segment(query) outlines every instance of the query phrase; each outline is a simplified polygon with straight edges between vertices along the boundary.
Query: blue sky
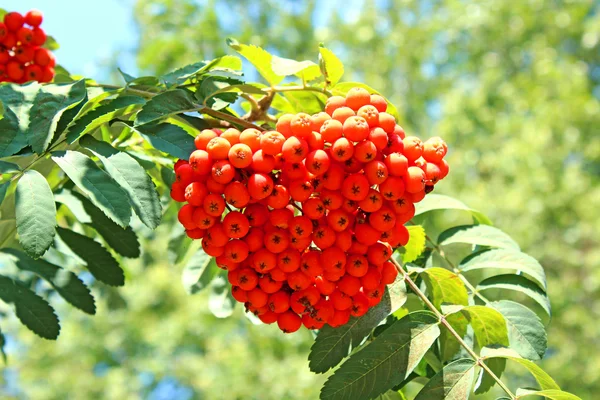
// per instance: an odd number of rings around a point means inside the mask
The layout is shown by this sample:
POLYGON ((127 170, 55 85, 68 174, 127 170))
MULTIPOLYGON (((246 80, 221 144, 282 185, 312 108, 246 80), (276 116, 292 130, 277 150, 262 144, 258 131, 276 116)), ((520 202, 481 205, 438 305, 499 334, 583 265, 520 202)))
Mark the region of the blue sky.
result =
POLYGON ((42 25, 46 32, 57 40, 61 48, 55 52, 58 62, 70 72, 99 80, 105 80, 107 69, 102 67, 112 56, 116 55, 119 66, 129 73, 135 74, 135 60, 133 55, 137 40, 137 35, 132 14, 134 0, 3 0, 0 6, 8 11, 16 11, 24 13, 31 9, 37 9, 43 12, 44 18, 42 25))

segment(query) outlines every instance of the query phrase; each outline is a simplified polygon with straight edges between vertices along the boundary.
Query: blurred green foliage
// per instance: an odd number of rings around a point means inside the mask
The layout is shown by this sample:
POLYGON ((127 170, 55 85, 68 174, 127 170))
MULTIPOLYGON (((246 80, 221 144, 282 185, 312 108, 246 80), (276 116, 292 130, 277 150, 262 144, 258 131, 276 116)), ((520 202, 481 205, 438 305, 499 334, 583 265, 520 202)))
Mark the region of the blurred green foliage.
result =
MULTIPOLYGON (((346 63, 346 80, 360 80, 381 91, 398 107, 404 129, 423 137, 441 135, 450 144, 451 174, 439 189, 488 214, 497 225, 516 239, 525 251, 542 261, 547 273, 554 316, 549 326, 549 349, 542 365, 564 389, 591 400, 600 389, 600 356, 596 351, 600 330, 600 207, 600 5, 593 0, 539 0, 470 2, 459 0, 317 1, 231 0, 200 2, 189 0, 138 0, 135 11, 140 34, 138 65, 143 72, 161 73, 184 64, 229 53, 224 40, 227 36, 264 47, 284 57, 316 59, 318 42, 324 41, 346 63)), ((58 343, 44 342, 29 333, 23 333, 5 372, 18 373, 19 397, 37 399, 102 398, 315 399, 324 378, 309 373, 306 358, 313 337, 308 332, 285 337, 272 327, 254 326, 238 312, 228 320, 217 320, 208 313, 206 296, 187 297, 180 283, 181 265, 171 266, 167 260, 165 243, 173 218, 146 240, 144 263, 129 263, 127 287, 103 299, 96 317, 86 317, 71 309, 58 343), (160 397, 161 393, 179 394, 174 397, 160 397)))

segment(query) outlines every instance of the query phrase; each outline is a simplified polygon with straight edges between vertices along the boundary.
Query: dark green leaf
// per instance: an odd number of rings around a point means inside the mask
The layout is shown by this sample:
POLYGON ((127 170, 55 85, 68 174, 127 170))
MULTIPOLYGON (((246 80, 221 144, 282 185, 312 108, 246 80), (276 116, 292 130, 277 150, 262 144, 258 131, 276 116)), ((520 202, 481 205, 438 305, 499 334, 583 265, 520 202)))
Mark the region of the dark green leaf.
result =
POLYGON ((2 204, 7 192, 9 187, 11 183, 10 181, 6 181, 6 182, 0 184, 0 205, 2 204))
POLYGON ((23 324, 32 331, 41 337, 54 340, 58 337, 60 330, 59 321, 54 310, 48 303, 48 302, 19 282, 4 276, 0 276, 0 298, 6 303, 13 303, 16 315, 23 324))
POLYGON ((20 172, 21 168, 16 164, 8 162, 2 161, 0 161, 0 175, 3 174, 20 172))
POLYGON ((423 270, 422 276, 423 276, 434 305, 439 309, 441 309, 442 304, 467 305, 468 303, 468 293, 466 288, 459 276, 452 272, 443 268, 434 267, 423 270))
POLYGON ((60 267, 41 259, 36 260, 17 250, 5 248, 0 251, 0 257, 7 258, 19 269, 32 272, 44 279, 55 289, 57 293, 73 306, 89 314, 95 314, 96 308, 94 299, 88 287, 73 273, 60 267))
POLYGON ((448 196, 430 193, 420 202, 415 204, 416 209, 415 216, 423 214, 431 211, 440 210, 462 210, 470 212, 481 224, 492 225, 492 223, 487 216, 477 211, 470 208, 460 201, 448 196))
POLYGON ((122 227, 128 226, 131 215, 131 208, 129 204, 127 193, 104 171, 97 166, 90 158, 83 154, 75 151, 63 151, 61 152, 54 152, 52 158, 80 190, 86 194, 94 204, 99 208, 110 218, 122 227))
POLYGON ((125 152, 121 152, 115 149, 109 144, 103 141, 99 141, 89 135, 84 137, 79 141, 80 145, 89 149, 100 159, 109 175, 124 189, 128 196, 131 204, 134 210, 142 222, 151 229, 155 229, 160 223, 162 216, 162 208, 159 197, 154 183, 150 177, 134 158, 125 152))
POLYGON ((123 286, 125 277, 123 271, 117 262, 113 257, 101 244, 90 238, 70 230, 59 227, 57 230, 61 238, 73 252, 86 262, 88 269, 94 277, 100 281, 112 286, 123 286))
POLYGON ((135 127, 164 119, 170 116, 187 112, 197 111, 200 106, 194 103, 194 98, 192 93, 183 89, 174 89, 158 94, 147 102, 137 114, 135 122, 135 127))
POLYGON ((467 271, 479 269, 509 269, 523 272, 530 276, 537 281, 542 288, 546 289, 546 279, 544 270, 537 260, 527 254, 509 249, 492 249, 492 250, 476 253, 469 256, 462 261, 458 267, 462 271, 467 271))
POLYGON ((326 77, 326 80, 330 86, 335 86, 340 80, 344 73, 344 67, 342 63, 336 55, 330 50, 326 48, 321 46, 319 49, 319 58, 320 66, 322 74, 326 77))
POLYGON ((40 91, 38 92, 30 112, 30 121, 27 136, 28 142, 34 151, 39 154, 47 149, 50 142, 54 136, 58 122, 63 112, 75 106, 85 98, 86 94, 85 81, 81 80, 74 83, 44 85, 40 91))
MULTIPOLYGON (((27 146, 27 142, 25 134, 20 131, 19 126, 19 121, 14 112, 10 109, 5 109, 4 117, 0 121, 0 145, 0 157, 7 157, 15 154, 27 146)), ((2 90, 2 86, 0 84, 0 90, 2 90)))
MULTIPOLYGON (((496 380, 489 375, 485 370, 481 368, 479 374, 476 384, 474 392, 476 394, 480 394, 487 393, 490 389, 496 385, 496 380)), ((506 364, 506 360, 501 358, 492 358, 484 361, 484 362, 496 376, 496 377, 500 378, 505 370, 506 364)))
POLYGON ((505 233, 498 229, 487 225, 464 225, 451 228, 441 233, 438 238, 438 245, 447 245, 455 243, 463 243, 475 245, 495 247, 520 251, 519 245, 505 233))
POLYGON ((218 318, 227 318, 232 314, 236 303, 235 299, 232 297, 229 284, 226 277, 226 272, 221 270, 218 274, 212 281, 210 285, 211 291, 209 298, 209 309, 214 316, 218 318))
POLYGON ((498 289, 516 291, 528 296, 540 305, 549 316, 551 316, 551 308, 549 300, 544 291, 535 284, 523 276, 517 275, 498 275, 484 280, 477 285, 477 289, 479 292, 492 289, 498 289))
POLYGON ((161 77, 161 79, 169 87, 184 83, 184 82, 193 77, 211 70, 239 70, 242 66, 241 60, 235 56, 227 55, 210 61, 204 61, 191 64, 173 71, 161 77))
POLYGON ((101 125, 107 123, 115 118, 132 113, 139 109, 146 102, 143 98, 136 96, 121 96, 107 102, 107 103, 100 105, 75 119, 72 124, 69 125, 67 139, 69 143, 72 143, 87 133, 92 131, 101 125))
POLYGON ((15 204, 16 212, 17 231, 19 236, 19 241, 26 252, 30 255, 35 258, 42 256, 51 245, 55 234, 56 220, 56 206, 54 200, 52 191, 45 177, 35 170, 27 170, 18 181, 16 189, 16 200, 15 204))
POLYGON ((347 399, 352 400, 369 399, 385 392, 404 380, 413 370, 438 337, 440 332, 438 325, 438 320, 433 313, 425 311, 417 311, 406 316, 394 323, 372 342, 350 357, 327 381, 321 391, 321 399, 347 399))
POLYGON ((177 264, 181 262, 185 257, 189 249, 189 247, 192 243, 192 239, 187 236, 184 229, 180 224, 176 224, 173 229, 170 235, 168 245, 167 256, 169 260, 172 264, 177 264))
POLYGON ((432 378, 428 381, 415 398, 415 400, 467 400, 471 391, 475 369, 475 361, 471 359, 459 359, 447 365, 432 378))
POLYGON ((132 129, 133 129, 145 138, 153 147, 174 157, 187 160, 192 152, 196 150, 194 142, 194 137, 189 134, 182 128, 176 125, 165 123, 134 128, 128 125, 132 129))
POLYGON ((543 357, 547 348, 547 336, 544 326, 535 313, 526 307, 516 302, 505 300, 489 303, 490 306, 498 310, 504 316, 507 325, 510 347, 518 353, 524 358, 532 360, 541 360, 543 357))
POLYGON ((203 250, 200 250, 194 254, 191 259, 186 265, 183 270, 182 277, 182 282, 186 291, 190 294, 194 294, 202 290, 209 285, 213 278, 217 275, 219 271, 214 258, 206 254, 203 250))
POLYGON ((406 287, 403 280, 399 277, 386 291, 380 303, 371 309, 363 316, 359 318, 351 317, 349 323, 337 328, 333 328, 328 325, 324 326, 319 332, 309 354, 309 368, 314 372, 319 373, 323 373, 335 366, 343 359, 349 355, 352 350, 359 346, 370 333, 381 321, 401 307, 407 300, 406 287))
MULTIPOLYGON (((460 356, 461 346, 454 336, 446 329, 442 329, 440 335, 440 356, 443 362, 453 360, 460 356)), ((463 340, 466 337, 469 323, 466 317, 463 313, 456 312, 445 316, 446 319, 463 340)))

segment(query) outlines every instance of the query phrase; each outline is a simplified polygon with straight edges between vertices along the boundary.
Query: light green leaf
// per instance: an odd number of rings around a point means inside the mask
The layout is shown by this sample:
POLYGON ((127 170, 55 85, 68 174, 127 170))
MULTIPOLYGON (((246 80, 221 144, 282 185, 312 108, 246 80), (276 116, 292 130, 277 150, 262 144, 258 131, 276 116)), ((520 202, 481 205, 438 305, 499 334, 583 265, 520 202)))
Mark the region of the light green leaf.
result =
POLYGON ((448 245, 456 243, 462 243, 485 246, 495 247, 520 251, 519 245, 509 236, 500 230, 491 226, 485 225, 464 225, 451 228, 441 233, 438 238, 438 245, 448 245))
POLYGON ((218 318, 227 318, 232 314, 236 303, 235 299, 232 297, 229 284, 226 277, 226 272, 221 270, 217 276, 212 281, 210 285, 211 291, 209 298, 209 309, 214 316, 218 318))
POLYGON ((0 251, 0 258, 10 262, 18 268, 22 270, 31 272, 46 280, 56 291, 62 297, 73 306, 89 314, 95 314, 96 308, 94 299, 88 287, 73 273, 60 267, 41 259, 36 260, 31 258, 24 253, 14 249, 5 248, 0 251))
POLYGON ((56 206, 54 200, 52 191, 45 177, 35 170, 27 170, 19 180, 16 187, 16 200, 15 204, 16 210, 17 231, 19 236, 19 241, 26 252, 31 256, 35 258, 42 256, 51 245, 55 236, 56 218, 56 206))
POLYGON ((525 389, 518 389, 516 393, 519 399, 520 399, 532 396, 539 396, 547 398, 553 400, 581 400, 581 398, 577 396, 567 392, 561 390, 551 389, 546 390, 536 391, 525 389))
POLYGON ((425 281, 429 293, 435 306, 439 309, 441 309, 442 304, 468 305, 468 291, 458 275, 446 269, 436 267, 423 270, 422 275, 425 281))
MULTIPOLYGON (((458 357, 461 349, 462 348, 460 344, 453 335, 449 333, 447 329, 442 329, 439 340, 440 344, 440 356, 443 362, 453 360, 458 357)), ((455 312, 445 316, 446 319, 463 340, 467 334, 468 325, 469 323, 465 315, 459 312, 455 312)))
MULTIPOLYGON (((342 82, 335 85, 331 90, 333 95, 345 96, 353 88, 358 87, 366 89, 369 93, 373 94, 377 94, 381 95, 382 94, 371 87, 363 83, 357 82, 342 82)), ((395 106, 390 102, 386 99, 388 106, 386 112, 394 116, 398 123, 399 116, 398 112, 395 106)))
POLYGON ((90 158, 83 154, 75 151, 53 152, 52 158, 79 189, 87 195, 95 206, 99 208, 110 218, 120 226, 124 227, 128 226, 131 215, 131 209, 126 192, 104 171, 97 166, 90 158))
POLYGON ((321 72, 318 65, 313 62, 308 60, 302 61, 298 61, 291 59, 283 58, 276 56, 272 56, 271 65, 274 73, 281 76, 287 76, 294 75, 302 78, 304 82, 308 82, 317 78, 321 75, 321 72))
POLYGON ((407 227, 409 234, 409 239, 408 243, 404 247, 405 251, 402 255, 403 263, 407 263, 412 262, 418 259, 425 249, 426 239, 426 234, 424 228, 420 225, 412 225, 407 227))
POLYGON ((430 193, 421 201, 415 204, 416 209, 415 216, 423 214, 431 211, 440 210, 462 210, 470 212, 480 223, 488 225, 493 225, 490 219, 480 212, 473 209, 465 205, 465 204, 458 200, 448 196, 430 193))
POLYGON ((518 353, 524 358, 531 360, 541 360, 543 357, 547 348, 547 335, 544 326, 535 313, 526 307, 516 302, 505 300, 489 303, 490 306, 498 310, 505 318, 508 330, 510 347, 518 353))
POLYGON ((433 313, 425 311, 417 311, 406 316, 394 323, 372 342, 350 357, 327 381, 322 389, 320 398, 324 400, 335 399, 367 399, 375 397, 385 392, 408 377, 438 337, 440 332, 438 325, 438 320, 433 313))
POLYGON ((446 365, 443 369, 430 379, 416 396, 414 400, 468 400, 475 372, 475 362, 471 359, 460 359, 446 365))
POLYGON ((113 257, 101 244, 90 238, 70 230, 59 227, 57 231, 60 237, 74 253, 86 262, 87 268, 94 277, 98 280, 112 286, 123 286, 125 277, 123 271, 117 262, 113 257))
POLYGON ((344 73, 344 68, 343 64, 339 59, 332 51, 320 45, 319 50, 319 61, 320 67, 322 74, 326 77, 326 81, 329 86, 335 86, 340 80, 344 73))
POLYGON ((16 315, 25 326, 42 338, 55 340, 58 337, 60 330, 59 322, 54 310, 48 303, 48 302, 19 282, 4 276, 0 276, 0 297, 5 303, 14 304, 16 315))
POLYGON ((359 346, 375 327, 377 327, 381 321, 401 307, 405 303, 407 298, 406 287, 404 282, 400 276, 396 281, 388 287, 380 303, 371 309, 363 316, 359 318, 351 317, 349 323, 337 328, 333 328, 328 325, 324 326, 319 332, 312 347, 309 356, 309 367, 311 371, 318 373, 323 373, 335 366, 343 359, 349 355, 353 349, 359 346))
POLYGON ((402 391, 398 391, 390 390, 380 395, 375 399, 377 400, 406 400, 406 398, 402 391))
POLYGON ((493 249, 491 250, 472 254, 461 261, 458 267, 461 271, 468 271, 480 269, 509 269, 523 272, 535 279, 543 289, 547 289, 545 272, 543 268, 537 260, 527 254, 509 249, 493 249))
POLYGON ((182 283, 188 294, 195 294, 207 287, 213 279, 220 271, 216 263, 214 258, 206 254, 203 250, 197 251, 183 269, 182 278, 182 283))
POLYGON ((517 275, 498 275, 484 280, 477 285, 477 290, 481 292, 492 289, 498 289, 516 291, 528 296, 540 305, 549 316, 551 316, 551 308, 549 300, 544 291, 535 284, 523 276, 517 275))
POLYGON ((168 118, 170 116, 187 112, 197 111, 200 106, 194 103, 194 98, 192 93, 183 89, 174 89, 163 92, 157 95, 148 101, 136 115, 135 126, 143 125, 152 122, 168 118))
POLYGON ((124 189, 134 210, 142 222, 151 229, 155 229, 160 223, 162 216, 162 208, 156 188, 151 178, 133 157, 126 153, 116 150, 109 144, 103 141, 99 141, 89 135, 84 137, 79 141, 80 145, 90 150, 100 159, 109 175, 124 189))
POLYGON ((257 46, 240 44, 235 39, 227 38, 227 44, 254 65, 259 73, 269 84, 274 85, 278 84, 283 80, 284 76, 277 74, 273 69, 272 62, 273 56, 265 50, 257 46))
POLYGON ((73 83, 44 85, 37 94, 30 112, 30 121, 27 136, 28 142, 31 146, 34 152, 39 154, 46 150, 55 133, 59 119, 64 112, 80 103, 85 98, 86 94, 85 81, 81 80, 73 83))
POLYGON ((67 141, 71 144, 87 133, 92 131, 101 125, 109 122, 115 118, 130 114, 141 108, 146 103, 143 98, 136 96, 122 96, 107 102, 77 117, 68 127, 67 141))
POLYGON ((184 259, 188 252, 193 240, 186 235, 185 230, 180 224, 176 224, 173 228, 170 235, 168 244, 167 253, 168 260, 173 264, 178 264, 184 259))
POLYGON ((174 157, 187 160, 192 152, 196 149, 194 142, 194 137, 189 134, 181 127, 168 123, 163 123, 156 125, 151 125, 134 128, 127 124, 124 124, 140 134, 155 148, 174 157))
POLYGON ((528 369, 540 386, 542 390, 554 389, 559 390, 561 389, 550 376, 537 365, 533 362, 522 358, 515 352, 510 349, 504 348, 486 348, 488 347, 482 349, 480 354, 484 359, 499 358, 504 358, 515 362, 528 369))
POLYGON ((461 311, 467 318, 473 328, 477 342, 480 347, 495 345, 508 346, 509 343, 506 322, 502 314, 495 309, 487 306, 482 306, 475 305, 464 307, 461 311))

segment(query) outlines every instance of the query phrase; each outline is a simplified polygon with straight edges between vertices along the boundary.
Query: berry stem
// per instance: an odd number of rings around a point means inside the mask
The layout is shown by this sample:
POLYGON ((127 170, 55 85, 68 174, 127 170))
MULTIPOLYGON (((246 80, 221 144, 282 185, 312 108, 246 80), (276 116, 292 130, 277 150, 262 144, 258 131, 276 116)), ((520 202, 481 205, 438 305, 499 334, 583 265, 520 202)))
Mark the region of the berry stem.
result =
POLYGON ((407 272, 402 267, 397 260, 392 257, 390 260, 394 265, 403 278, 406 283, 411 289, 437 317, 441 323, 467 352, 476 362, 476 364, 484 370, 488 374, 511 399, 516 399, 516 396, 512 392, 488 366, 484 362, 484 358, 479 356, 461 337, 446 319, 444 315, 439 311, 411 278, 407 272))

